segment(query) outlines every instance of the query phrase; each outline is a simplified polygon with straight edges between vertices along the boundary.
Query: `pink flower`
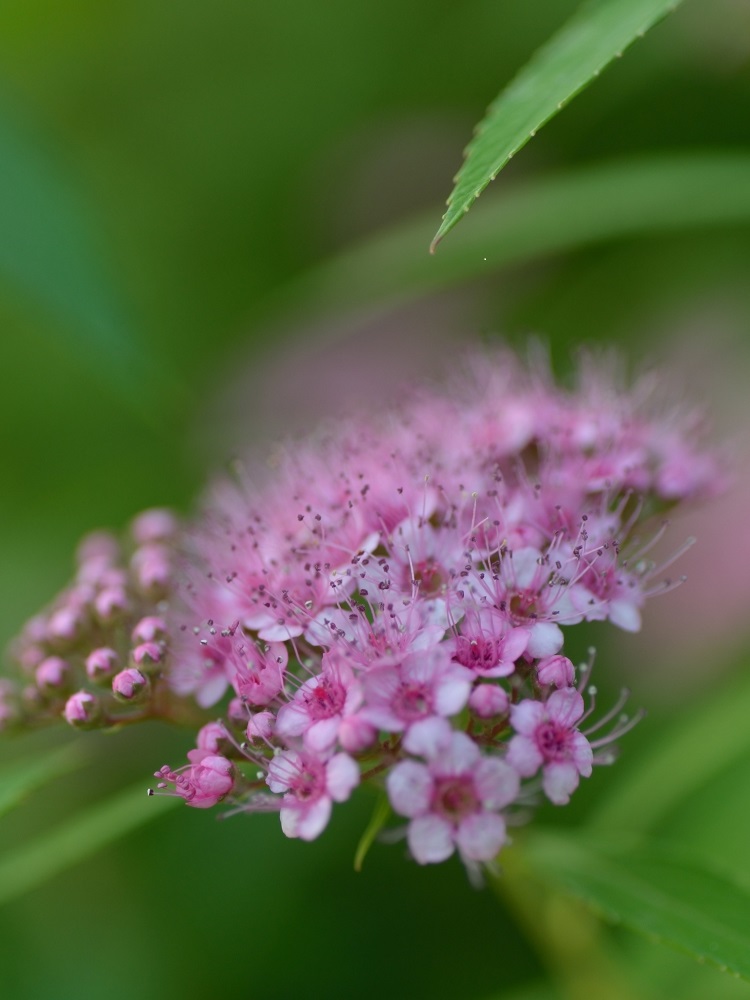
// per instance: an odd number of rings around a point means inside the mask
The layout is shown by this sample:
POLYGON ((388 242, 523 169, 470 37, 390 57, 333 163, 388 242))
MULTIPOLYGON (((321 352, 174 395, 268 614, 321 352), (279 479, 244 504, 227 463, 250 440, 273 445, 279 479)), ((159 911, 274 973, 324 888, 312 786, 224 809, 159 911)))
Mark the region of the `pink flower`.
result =
POLYGON ((329 653, 323 657, 321 673, 309 678, 296 693, 292 701, 279 710, 275 732, 282 739, 302 736, 305 747, 318 752, 329 750, 335 743, 344 718, 352 715, 361 704, 363 699, 361 684, 355 680, 351 667, 339 656, 334 657, 329 653))
POLYGON ((424 652, 415 652, 394 663, 372 667, 364 676, 366 707, 362 712, 363 717, 380 729, 390 732, 401 732, 420 720, 433 716, 451 716, 459 712, 466 704, 471 690, 472 674, 468 669, 450 661, 448 651, 443 644, 424 652))
POLYGON ((206 750, 196 749, 188 753, 190 764, 173 772, 166 764, 154 775, 161 780, 156 788, 163 789, 170 783, 175 785, 175 794, 185 799, 187 804, 196 808, 210 808, 225 798, 231 791, 234 785, 234 766, 231 761, 224 757, 206 750))
POLYGON ((526 699, 511 708, 511 724, 518 734, 510 740, 507 759, 522 777, 530 777, 543 767, 543 788, 549 799, 557 805, 567 804, 571 794, 578 786, 579 776, 588 777, 592 772, 593 751, 587 739, 575 726, 584 714, 583 700, 578 690, 568 688, 552 692, 545 703, 526 699))
POLYGON ((498 811, 515 800, 519 787, 518 773, 507 763, 497 757, 483 756, 474 741, 464 733, 454 731, 426 765, 410 760, 397 764, 387 778, 388 794, 394 811, 409 818, 408 841, 412 855, 421 864, 440 862, 448 858, 457 847, 463 859, 469 861, 489 861, 496 856, 506 838, 505 823, 498 811))
POLYGON ((359 768, 354 760, 345 753, 339 753, 326 760, 311 753, 290 750, 279 753, 271 762, 268 768, 267 783, 273 792, 285 792, 280 814, 282 829, 287 837, 313 841, 323 831, 329 820, 333 801, 342 802, 347 799, 360 780, 359 768))

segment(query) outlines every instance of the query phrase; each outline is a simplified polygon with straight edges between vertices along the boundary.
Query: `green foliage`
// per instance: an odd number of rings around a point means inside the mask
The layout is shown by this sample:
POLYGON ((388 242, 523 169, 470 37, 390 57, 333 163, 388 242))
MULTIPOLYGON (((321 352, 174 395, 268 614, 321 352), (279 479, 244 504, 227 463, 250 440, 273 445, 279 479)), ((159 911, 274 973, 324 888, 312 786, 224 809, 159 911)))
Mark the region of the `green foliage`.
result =
POLYGON ((455 187, 448 200, 448 209, 431 245, 433 252, 439 242, 468 211, 472 203, 515 154, 567 103, 596 78, 607 65, 622 54, 625 48, 679 4, 680 0, 589 0, 535 55, 490 107, 466 153, 466 160, 455 180, 455 187))
POLYGON ((531 262, 544 256, 634 236, 657 236, 723 226, 742 226, 750 222, 750 155, 743 152, 713 152, 708 151, 635 158, 560 171, 550 176, 527 180, 486 199, 482 212, 476 214, 435 259, 418 253, 430 225, 430 215, 408 220, 313 268, 283 286, 258 307, 257 323, 291 312, 308 320, 328 313, 333 301, 338 311, 384 309, 513 265, 531 262))
POLYGON ((5 766, 0 772, 0 816, 20 805, 30 794, 81 766, 85 763, 86 756, 80 743, 76 743, 54 750, 41 757, 37 754, 5 766))
POLYGON ((391 808, 385 793, 380 793, 376 800, 370 821, 364 831, 356 849, 354 861, 354 870, 360 872, 367 854, 378 835, 391 815, 391 808))
POLYGON ((687 952, 702 962, 707 962, 750 981, 750 893, 728 878, 676 853, 672 849, 648 841, 637 846, 613 847, 605 841, 582 837, 537 834, 530 837, 526 846, 533 866, 590 904, 608 920, 620 923, 650 938, 687 952))
POLYGON ((180 802, 178 798, 147 798, 144 783, 140 781, 137 786, 131 787, 78 812, 73 818, 5 853, 0 863, 0 906, 38 886, 65 869, 89 857, 101 848, 160 815, 180 802))
MULTIPOLYGON (((19 107, 0 119, 0 320, 2 507, 3 641, 63 582, 77 535, 99 524, 119 525, 140 507, 167 502, 187 507, 208 463, 223 462, 230 448, 220 412, 237 373, 252 368, 266 384, 265 353, 293 354, 304 334, 309 358, 360 316, 390 318, 396 305, 414 304, 400 333, 406 353, 412 329, 432 323, 431 296, 459 307, 464 331, 539 331, 561 355, 570 339, 619 345, 632 358, 664 330, 682 347, 690 333, 745 382, 750 305, 745 263, 750 247, 750 111, 744 7, 727 1, 691 6, 571 107, 519 161, 517 176, 474 211, 434 258, 425 253, 460 128, 496 85, 498 66, 517 67, 535 47, 539 52, 500 96, 471 148, 438 236, 452 227, 512 153, 674 3, 616 0, 585 5, 545 44, 574 1, 470 0, 462 17, 431 2, 322 5, 185 4, 178 17, 152 3, 79 0, 65 7, 43 0, 33 9, 15 3, 2 32, 3 107, 19 107), (202 454, 197 429, 208 427, 208 446, 202 454)), ((67 989, 88 1000, 112 989, 151 998, 247 991, 246 963, 226 959, 247 949, 248 912, 260 907, 264 958, 255 972, 261 993, 327 999, 333 991, 373 998, 399 992, 440 997, 600 997, 577 989, 570 970, 599 974, 602 954, 640 998, 745 996, 747 987, 648 942, 658 939, 747 977, 747 850, 750 687, 738 679, 713 695, 716 673, 744 640, 736 623, 714 639, 690 708, 670 704, 625 739, 617 766, 583 784, 569 811, 546 813, 553 833, 513 832, 550 911, 565 913, 565 936, 556 958, 534 943, 534 928, 467 887, 458 865, 416 869, 397 847, 369 849, 387 818, 387 802, 352 801, 315 845, 284 841, 275 816, 239 817, 225 824, 185 809, 178 828, 146 823, 177 803, 145 798, 146 778, 125 791, 110 792, 185 752, 181 738, 125 733, 98 743, 97 763, 79 776, 90 806, 74 791, 79 745, 4 764, 0 772, 2 932, 9 994, 43 1000, 67 989), (580 950, 566 951, 590 931, 570 893, 647 938, 599 928, 580 950), (93 904, 103 877, 109 889, 106 921, 93 904), (335 970, 326 961, 334 925, 339 945, 335 970), (372 961, 387 928, 389 961, 372 961), (619 842, 621 830, 659 839, 619 842), (362 828, 354 877, 347 862, 362 828), (719 858, 727 876, 702 863, 719 858)), ((281 415, 300 389, 288 368, 270 392, 281 415)), ((250 408, 245 436, 266 434, 250 408)), ((641 683, 613 668, 610 685, 641 683)), ((648 663, 658 677, 663 645, 648 663)))

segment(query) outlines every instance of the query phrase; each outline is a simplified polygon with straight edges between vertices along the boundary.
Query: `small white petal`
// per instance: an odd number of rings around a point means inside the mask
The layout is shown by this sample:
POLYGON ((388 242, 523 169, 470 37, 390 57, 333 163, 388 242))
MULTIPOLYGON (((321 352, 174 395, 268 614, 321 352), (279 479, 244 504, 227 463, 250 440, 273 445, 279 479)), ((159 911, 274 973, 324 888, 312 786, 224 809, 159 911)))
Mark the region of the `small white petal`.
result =
POLYGON ((506 760, 522 777, 529 777, 534 775, 543 762, 543 756, 532 738, 522 735, 518 735, 510 739, 506 760))
POLYGON ((556 762, 547 765, 544 769, 543 780, 544 791, 548 798, 556 805, 566 805, 569 801, 570 795, 577 787, 579 783, 579 774, 575 765, 571 762, 556 762))
POLYGON ((413 818, 421 815, 429 809, 432 795, 433 783, 431 776, 426 766, 413 761, 406 761, 397 765, 388 776, 386 782, 389 799, 394 810, 401 815, 413 818))
POLYGON ((353 789, 359 784, 360 778, 359 767, 352 757, 344 753, 339 753, 330 759, 326 766, 326 784, 328 792, 335 801, 342 802, 348 799, 353 789))
POLYGON ((449 823, 438 816, 428 815, 412 820, 408 829, 408 842, 412 855, 419 864, 438 863, 447 859, 454 852, 453 831, 449 823))
POLYGON ((477 813, 465 819, 460 825, 456 836, 456 840, 461 854, 466 859, 476 861, 490 861, 497 855, 506 838, 505 824, 503 818, 495 813, 477 813))

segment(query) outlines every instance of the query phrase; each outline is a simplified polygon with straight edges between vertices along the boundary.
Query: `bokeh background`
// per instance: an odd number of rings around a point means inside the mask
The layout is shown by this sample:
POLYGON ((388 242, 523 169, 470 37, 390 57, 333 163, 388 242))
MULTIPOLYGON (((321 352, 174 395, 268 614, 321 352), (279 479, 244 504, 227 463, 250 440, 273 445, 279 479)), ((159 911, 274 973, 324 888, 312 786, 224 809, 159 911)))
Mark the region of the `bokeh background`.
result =
MULTIPOLYGON (((617 690, 624 678, 651 716, 628 740, 620 768, 648 766, 649 748, 715 694, 741 684, 750 621, 746 474, 750 229, 745 221, 609 239, 497 264, 492 253, 428 292, 381 300, 321 276, 320 264, 399 226, 401 257, 424 259, 464 146, 490 99, 577 5, 571 0, 304 2, 113 0, 6 0, 0 11, 0 594, 0 638, 3 642, 66 581, 76 540, 95 526, 121 527, 142 507, 167 504, 188 512, 208 475, 244 448, 254 449, 355 402, 379 409, 408 376, 451 366, 477 339, 500 336, 523 349, 531 336, 542 337, 563 372, 577 344, 617 346, 633 369, 660 360, 677 388, 706 400, 734 458, 735 488, 723 502, 669 530, 673 548, 693 532, 701 541, 684 561, 688 586, 649 606, 650 626, 636 639, 593 628, 574 641, 600 647, 600 687, 617 690)), ((375 845, 360 875, 352 871, 353 851, 373 803, 363 789, 313 845, 284 840, 272 815, 217 823, 215 815, 175 809, 0 909, 0 992, 15 1000, 57 998, 328 997, 543 998, 561 995, 549 977, 544 949, 523 933, 508 902, 470 887, 458 862, 424 870, 405 860, 402 845, 375 845)), ((507 193, 586 166, 684 152, 750 151, 750 7, 742 0, 687 1, 539 134, 493 186, 507 193)), ((87 767, 45 789, 0 823, 0 851, 7 851, 115 790, 183 757, 191 735, 157 727, 84 739, 87 767)), ((746 750, 704 789, 705 795, 664 819, 664 835, 750 875, 744 847, 750 814, 746 750)), ((627 956, 636 996, 746 996, 748 988, 621 931, 605 933, 606 945, 627 956)), ((543 820, 575 825, 616 777, 598 772, 563 814, 547 808, 543 820)), ((0 745, 7 760, 74 737, 49 733, 0 745)), ((455 231, 437 253, 448 273, 455 231)), ((484 211, 483 198, 460 226, 468 230, 484 211)))

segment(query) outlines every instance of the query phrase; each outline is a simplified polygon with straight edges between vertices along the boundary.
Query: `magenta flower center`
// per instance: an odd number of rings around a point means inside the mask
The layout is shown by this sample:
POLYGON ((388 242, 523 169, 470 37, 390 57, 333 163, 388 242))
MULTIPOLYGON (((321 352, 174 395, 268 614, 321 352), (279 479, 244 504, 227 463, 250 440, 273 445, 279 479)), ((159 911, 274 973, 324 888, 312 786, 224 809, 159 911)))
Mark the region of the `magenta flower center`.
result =
POLYGON ((474 670, 489 670, 496 666, 500 660, 497 641, 492 638, 479 638, 470 639, 464 636, 459 636, 457 640, 456 651, 453 659, 461 665, 474 670))
POLYGON ((521 623, 530 619, 534 619, 538 617, 538 608, 537 603, 539 594, 535 591, 523 591, 515 594, 511 597, 508 605, 510 613, 515 621, 521 623))
POLYGON ((309 762, 306 766, 301 767, 299 773, 291 780, 289 787, 299 801, 306 801, 317 798, 324 793, 326 788, 323 767, 311 766, 309 762))
POLYGON ((399 687, 393 700, 392 707, 395 713, 405 721, 412 721, 422 718, 431 713, 431 707, 426 686, 421 684, 403 682, 399 687))
POLYGON ((478 811, 480 804, 471 778, 464 776, 456 777, 452 776, 439 779, 435 782, 432 801, 432 811, 452 822, 458 822, 465 817, 478 811))
POLYGON ((571 730, 552 721, 548 721, 537 728, 535 735, 536 743, 547 761, 568 760, 571 730))
POLYGON ((413 579, 418 583, 420 596, 425 597, 435 597, 443 591, 447 582, 447 576, 443 567, 432 558, 428 558, 414 565, 413 579))
POLYGON ((341 712, 345 703, 346 693, 342 684, 324 676, 319 684, 305 695, 304 700, 310 717, 316 721, 333 717, 341 712))

